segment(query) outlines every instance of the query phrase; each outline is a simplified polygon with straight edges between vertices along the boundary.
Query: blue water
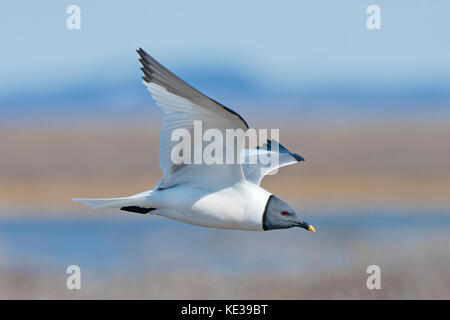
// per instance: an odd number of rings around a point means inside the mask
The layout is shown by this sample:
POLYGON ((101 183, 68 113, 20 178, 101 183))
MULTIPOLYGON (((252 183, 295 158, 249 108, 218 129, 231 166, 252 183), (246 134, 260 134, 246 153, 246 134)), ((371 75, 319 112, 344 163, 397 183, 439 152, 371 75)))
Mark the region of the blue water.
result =
POLYGON ((94 270, 120 271, 146 269, 156 271, 202 269, 217 272, 267 270, 284 270, 289 271, 296 268, 310 269, 325 263, 344 267, 352 257, 356 246, 364 245, 369 248, 383 252, 387 248, 402 251, 411 249, 418 244, 423 245, 450 240, 450 215, 417 215, 411 216, 395 214, 389 215, 342 216, 335 214, 327 216, 322 215, 305 219, 313 224, 319 232, 313 233, 300 229, 281 230, 266 232, 254 232, 208 229, 188 225, 159 217, 134 215, 126 215, 122 218, 82 220, 34 219, 0 219, 0 266, 5 265, 17 268, 64 268, 72 263, 94 270))

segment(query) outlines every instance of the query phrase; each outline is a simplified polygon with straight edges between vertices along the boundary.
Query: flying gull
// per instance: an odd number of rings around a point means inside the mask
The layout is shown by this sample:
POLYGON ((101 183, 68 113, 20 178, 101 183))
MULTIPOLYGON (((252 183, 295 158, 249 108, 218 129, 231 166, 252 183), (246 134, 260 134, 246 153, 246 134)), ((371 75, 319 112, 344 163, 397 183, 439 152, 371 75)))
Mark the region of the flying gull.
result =
POLYGON ((235 164, 224 164, 186 163, 176 164, 172 161, 171 154, 174 143, 170 138, 175 129, 185 129, 192 133, 195 121, 201 121, 205 127, 217 129, 224 133, 228 129, 240 129, 244 131, 249 129, 247 122, 237 113, 198 91, 172 73, 143 50, 139 48, 138 52, 144 75, 143 82, 158 105, 162 108, 164 115, 160 138, 160 146, 159 163, 164 175, 154 189, 127 197, 95 199, 72 199, 94 209, 107 208, 116 208, 126 211, 144 214, 150 213, 187 223, 200 226, 214 228, 260 231, 298 227, 311 231, 316 231, 312 225, 302 220, 292 207, 260 186, 261 179, 270 172, 284 166, 297 163, 304 160, 301 156, 290 152, 275 140, 268 140, 262 147, 243 149, 240 153, 241 161, 235 164), (273 155, 276 151, 279 160, 275 166, 268 166, 251 160, 256 157, 273 155))

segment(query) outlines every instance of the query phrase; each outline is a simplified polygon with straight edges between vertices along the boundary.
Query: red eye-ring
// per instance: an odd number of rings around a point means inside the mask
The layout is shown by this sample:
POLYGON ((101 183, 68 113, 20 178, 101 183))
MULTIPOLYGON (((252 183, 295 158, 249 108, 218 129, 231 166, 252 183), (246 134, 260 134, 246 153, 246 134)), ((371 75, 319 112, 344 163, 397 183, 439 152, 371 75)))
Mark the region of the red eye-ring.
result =
POLYGON ((288 215, 288 211, 284 210, 280 212, 282 214, 280 215, 287 216, 288 215))

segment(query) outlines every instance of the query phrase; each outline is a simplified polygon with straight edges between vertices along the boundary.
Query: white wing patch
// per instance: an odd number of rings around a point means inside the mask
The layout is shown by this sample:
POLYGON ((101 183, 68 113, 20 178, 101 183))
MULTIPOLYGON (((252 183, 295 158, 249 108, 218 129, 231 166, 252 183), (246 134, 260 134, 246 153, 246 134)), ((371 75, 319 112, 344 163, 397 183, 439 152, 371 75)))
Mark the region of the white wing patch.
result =
POLYGON ((276 141, 269 140, 263 146, 257 149, 245 149, 241 151, 241 160, 243 172, 246 180, 259 186, 263 177, 273 171, 285 166, 297 163, 305 159, 298 154, 292 153, 276 141))
POLYGON ((164 115, 160 138, 160 152, 159 159, 160 167, 163 171, 163 178, 158 185, 158 188, 167 188, 180 184, 194 184, 198 186, 211 188, 220 185, 228 185, 244 179, 240 164, 232 165, 225 165, 215 164, 211 165, 201 164, 197 165, 187 164, 175 165, 171 158, 171 152, 178 141, 171 141, 173 130, 182 128, 188 130, 193 138, 194 121, 201 121, 203 125, 203 130, 214 128, 220 130, 225 137, 225 129, 248 129, 246 122, 235 112, 223 106, 199 92, 177 77, 140 49, 138 52, 141 57, 142 69, 144 73, 144 83, 158 105, 162 108, 164 115))

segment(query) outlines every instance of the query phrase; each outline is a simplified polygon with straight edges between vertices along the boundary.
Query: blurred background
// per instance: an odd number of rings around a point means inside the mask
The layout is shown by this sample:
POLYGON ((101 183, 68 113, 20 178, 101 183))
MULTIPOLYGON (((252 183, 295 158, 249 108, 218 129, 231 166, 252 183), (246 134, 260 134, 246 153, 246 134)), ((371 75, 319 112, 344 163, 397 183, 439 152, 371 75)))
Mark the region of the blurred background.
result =
POLYGON ((449 1, 440 0, 257 1, 134 1, 122 2, 76 0, 52 2, 1 2, 0 7, 0 35, 2 40, 0 90, 0 298, 124 298, 333 299, 340 298, 383 299, 450 299, 450 80, 449 1), (70 200, 74 197, 119 197, 150 189, 161 177, 157 163, 161 113, 142 84, 136 48, 142 47, 159 61, 201 91, 241 114, 253 128, 280 128, 280 143, 307 159, 302 164, 281 169, 277 175, 264 178, 262 186, 294 205, 318 231, 286 230, 260 233, 206 229, 157 217, 106 210, 94 212, 70 200), (82 290, 66 290, 66 266, 79 264, 82 274, 82 290), (366 289, 366 267, 375 264, 381 267, 381 290, 366 289), (374 4, 381 8, 381 31, 366 28, 367 6, 374 4), (74 4, 81 8, 81 30, 67 29, 67 6, 74 4))

